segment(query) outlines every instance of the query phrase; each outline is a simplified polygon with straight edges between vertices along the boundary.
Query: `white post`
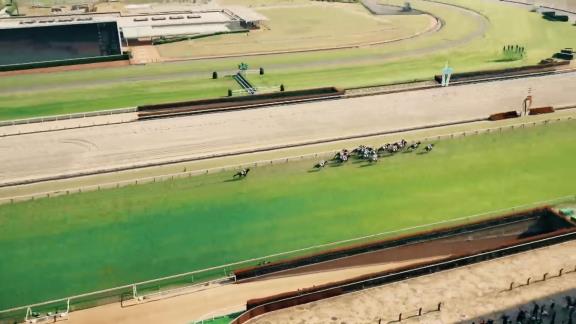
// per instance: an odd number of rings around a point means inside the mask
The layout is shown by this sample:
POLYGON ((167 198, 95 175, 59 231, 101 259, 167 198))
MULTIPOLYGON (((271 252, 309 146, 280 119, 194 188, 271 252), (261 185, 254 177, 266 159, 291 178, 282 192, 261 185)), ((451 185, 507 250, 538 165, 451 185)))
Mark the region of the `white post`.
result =
POLYGON ((132 286, 133 290, 132 288, 133 292, 133 298, 136 299, 137 299, 137 288, 135 284, 132 286))

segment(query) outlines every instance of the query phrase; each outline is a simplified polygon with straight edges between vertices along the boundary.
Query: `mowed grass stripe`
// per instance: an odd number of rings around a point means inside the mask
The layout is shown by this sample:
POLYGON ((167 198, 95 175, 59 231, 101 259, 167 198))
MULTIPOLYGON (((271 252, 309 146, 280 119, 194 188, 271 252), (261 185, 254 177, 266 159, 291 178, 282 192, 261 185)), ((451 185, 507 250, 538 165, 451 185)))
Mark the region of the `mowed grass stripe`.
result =
POLYGON ((229 181, 231 174, 224 173, 205 176, 0 206, 0 276, 2 284, 0 291, 0 308, 22 305, 203 268, 304 247, 423 224, 575 194, 576 121, 568 121, 557 124, 438 142, 431 154, 408 153, 382 159, 376 166, 353 162, 341 167, 330 167, 318 172, 310 172, 313 161, 253 169, 247 180, 229 181))

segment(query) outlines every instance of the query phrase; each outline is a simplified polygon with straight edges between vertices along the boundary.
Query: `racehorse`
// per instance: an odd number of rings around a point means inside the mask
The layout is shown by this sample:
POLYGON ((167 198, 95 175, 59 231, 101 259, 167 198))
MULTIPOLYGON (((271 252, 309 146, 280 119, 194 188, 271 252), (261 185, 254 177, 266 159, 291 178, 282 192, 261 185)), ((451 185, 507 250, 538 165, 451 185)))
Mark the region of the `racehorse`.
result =
POLYGON ((379 148, 377 149, 378 153, 383 152, 389 152, 391 144, 387 144, 389 143, 385 144, 379 148))
POLYGON ((333 159, 334 160, 336 160, 341 163, 348 161, 349 157, 349 153, 347 149, 345 149, 340 152, 336 153, 336 154, 333 159))
POLYGON ((319 163, 314 166, 314 168, 319 169, 323 168, 327 165, 327 161, 323 160, 322 159, 319 163))
POLYGON ((425 148, 425 152, 431 152, 434 146, 434 144, 428 144, 425 148))
POLYGON ((421 143, 419 140, 418 142, 411 144, 408 148, 408 150, 413 151, 411 150, 416 150, 419 146, 421 143))
POLYGON ((235 174, 234 174, 233 178, 239 177, 237 178, 243 178, 247 176, 250 170, 250 168, 245 168, 247 169, 243 169, 235 174))
POLYGON ((405 139, 401 139, 400 141, 396 143, 396 144, 400 150, 404 148, 407 144, 407 141, 405 139))

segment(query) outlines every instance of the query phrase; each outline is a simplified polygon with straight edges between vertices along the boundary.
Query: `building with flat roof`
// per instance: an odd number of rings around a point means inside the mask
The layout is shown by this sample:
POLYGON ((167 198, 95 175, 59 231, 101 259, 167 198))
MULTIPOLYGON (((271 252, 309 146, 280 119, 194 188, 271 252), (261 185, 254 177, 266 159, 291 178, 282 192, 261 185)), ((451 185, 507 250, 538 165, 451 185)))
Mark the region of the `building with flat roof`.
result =
POLYGON ((36 16, 0 18, 0 66, 6 65, 113 56, 122 54, 124 48, 135 42, 174 38, 185 36, 198 36, 232 32, 258 28, 261 21, 267 18, 247 8, 235 7, 231 10, 226 8, 154 13, 141 13, 124 15, 119 12, 66 15, 36 16))
POLYGON ((191 11, 184 11, 157 13, 144 13, 124 15, 118 12, 112 13, 97 13, 70 15, 63 15, 32 17, 16 17, 0 19, 0 30, 12 28, 65 25, 92 22, 108 22, 115 21, 125 40, 147 39, 185 35, 196 35, 211 34, 219 32, 227 32, 253 28, 258 28, 260 22, 268 19, 267 18, 250 9, 242 7, 234 7, 230 9, 215 9, 191 11))

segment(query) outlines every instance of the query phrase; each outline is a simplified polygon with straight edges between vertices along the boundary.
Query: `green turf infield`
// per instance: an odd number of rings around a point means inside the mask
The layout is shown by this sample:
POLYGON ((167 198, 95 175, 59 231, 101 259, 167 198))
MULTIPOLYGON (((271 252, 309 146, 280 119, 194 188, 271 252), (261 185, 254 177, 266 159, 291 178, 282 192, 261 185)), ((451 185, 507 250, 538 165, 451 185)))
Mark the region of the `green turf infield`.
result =
POLYGON ((576 173, 574 169, 576 154, 576 120, 551 125, 441 141, 431 154, 406 153, 384 158, 376 166, 353 162, 341 167, 329 167, 319 172, 310 171, 315 160, 256 168, 246 180, 230 181, 232 174, 228 172, 190 178, 0 206, 0 279, 0 309, 101 289, 304 247, 485 212, 570 195, 576 192, 576 173))
MULTIPOLYGON (((210 80, 212 71, 225 71, 235 69, 239 62, 247 62, 251 68, 265 67, 268 82, 275 85, 284 84, 287 90, 326 86, 355 87, 415 80, 432 79, 433 74, 438 74, 447 61, 459 72, 483 69, 492 69, 534 64, 565 47, 576 47, 576 28, 567 23, 552 22, 542 19, 539 14, 529 12, 527 8, 519 8, 493 2, 465 0, 444 0, 445 2, 467 7, 488 17, 489 23, 485 34, 474 40, 455 45, 451 42, 462 38, 479 28, 478 22, 455 9, 424 1, 412 1, 413 6, 441 17, 446 24, 442 31, 408 41, 373 47, 298 54, 271 55, 225 59, 217 59, 81 71, 0 77, 0 120, 128 107, 137 105, 226 96, 228 88, 235 87, 228 79, 210 80), (525 46, 528 52, 525 58, 517 61, 501 62, 502 47, 511 44, 525 46)), ((402 0, 391 0, 391 3, 403 4, 402 0)))

